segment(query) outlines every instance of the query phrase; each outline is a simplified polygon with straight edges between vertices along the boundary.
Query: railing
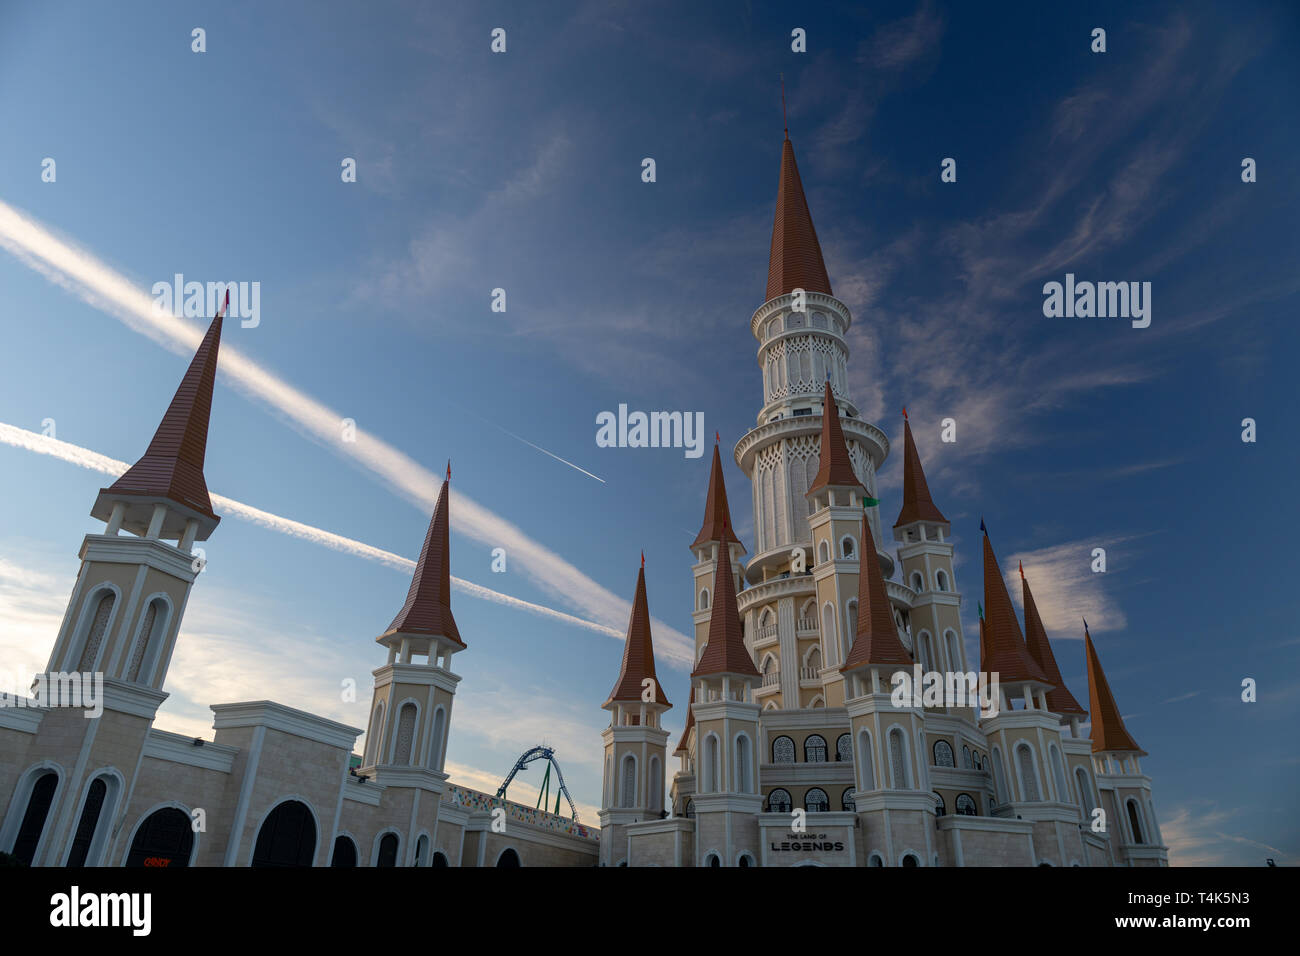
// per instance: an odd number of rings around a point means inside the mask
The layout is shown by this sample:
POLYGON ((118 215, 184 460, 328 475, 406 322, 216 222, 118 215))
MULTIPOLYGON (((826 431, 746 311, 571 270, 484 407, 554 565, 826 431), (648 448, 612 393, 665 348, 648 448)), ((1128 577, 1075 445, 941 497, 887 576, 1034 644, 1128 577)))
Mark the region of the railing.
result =
POLYGON ((799 672, 800 680, 817 680, 820 676, 818 669, 810 667, 800 667, 799 672))
POLYGON ((797 629, 800 631, 813 631, 817 630, 817 624, 816 619, 800 618, 797 623, 797 629))
POLYGON ((767 638, 776 636, 778 631, 778 625, 773 624, 758 628, 757 639, 762 640, 767 638))
POLYGON ((762 686, 766 687, 778 684, 779 682, 779 670, 774 670, 768 673, 764 673, 762 677, 762 686))

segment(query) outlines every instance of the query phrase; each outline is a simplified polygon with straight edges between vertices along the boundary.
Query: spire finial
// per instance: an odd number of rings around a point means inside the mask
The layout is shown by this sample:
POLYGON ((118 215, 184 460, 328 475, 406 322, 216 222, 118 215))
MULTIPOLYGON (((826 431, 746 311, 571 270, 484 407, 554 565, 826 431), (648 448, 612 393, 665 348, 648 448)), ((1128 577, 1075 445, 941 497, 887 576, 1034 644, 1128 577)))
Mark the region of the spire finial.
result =
POLYGON ((716 431, 715 432, 715 444, 720 444, 720 432, 716 431))
POLYGON ((450 459, 448 459, 446 470, 446 480, 450 480, 451 476, 450 459))
POLYGON ((217 313, 217 318, 222 317, 225 313, 229 306, 229 287, 225 291, 224 301, 223 304, 217 313))
POLYGON ((987 537, 988 532, 983 518, 981 517, 980 525, 980 529, 982 533, 984 533, 987 537))
POLYGON ((1025 577, 1023 569, 1023 561, 1018 562, 1019 566, 1019 572, 1020 576, 1023 581, 1025 577))
POLYGON ((644 551, 642 548, 640 557, 641 561, 641 568, 644 569, 645 565, 645 560, 644 551))
POLYGON ((780 75, 781 81, 782 106, 783 114, 783 124, 785 137, 788 141, 788 124, 786 114, 786 106, 784 84, 784 76, 782 72, 780 75))
POLYGON ((908 414, 906 408, 906 406, 903 406, 902 411, 903 416, 905 420, 908 420, 908 414))

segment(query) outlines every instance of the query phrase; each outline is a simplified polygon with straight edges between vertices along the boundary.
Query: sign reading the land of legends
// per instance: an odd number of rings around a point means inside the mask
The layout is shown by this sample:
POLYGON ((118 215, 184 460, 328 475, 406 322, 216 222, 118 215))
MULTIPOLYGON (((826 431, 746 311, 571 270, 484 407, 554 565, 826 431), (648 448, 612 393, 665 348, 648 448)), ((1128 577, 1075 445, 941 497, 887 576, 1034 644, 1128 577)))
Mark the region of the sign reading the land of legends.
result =
POLYGON ((780 841, 773 839, 769 839, 769 850, 776 852, 788 852, 792 851, 807 852, 844 852, 845 844, 841 841, 831 839, 830 835, 824 832, 816 833, 805 832, 801 833, 786 833, 780 841))

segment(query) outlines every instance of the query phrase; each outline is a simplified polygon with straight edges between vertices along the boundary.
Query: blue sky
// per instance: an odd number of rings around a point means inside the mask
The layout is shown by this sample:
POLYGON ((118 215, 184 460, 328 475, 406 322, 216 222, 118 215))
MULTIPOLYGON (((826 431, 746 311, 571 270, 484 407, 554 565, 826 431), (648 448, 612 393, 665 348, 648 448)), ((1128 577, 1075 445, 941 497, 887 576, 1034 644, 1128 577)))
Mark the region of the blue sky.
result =
MULTIPOLYGON (((622 631, 642 547, 662 676, 672 700, 686 701, 687 664, 665 651, 690 633, 690 543, 700 524, 709 463, 674 450, 597 448, 595 415, 618 408, 700 411, 728 450, 754 422, 762 397, 748 317, 762 302, 781 141, 779 73, 785 76, 790 131, 835 292, 852 310, 852 397, 901 446, 900 406, 907 404, 936 500, 953 523, 969 648, 974 649, 981 515, 1005 570, 1023 559, 1069 687, 1086 696, 1080 617, 1086 614, 1129 729, 1148 752, 1156 808, 1176 862, 1300 862, 1300 834, 1290 812, 1300 788, 1295 562, 1297 220, 1297 14, 1288 4, 1236 4, 1230 12, 1184 10, 1181 4, 1012 5, 997 15, 968 4, 591 4, 434 9, 426 4, 0 5, 0 203, 84 254, 71 274, 42 261, 29 232, 0 229, 0 423, 36 432, 52 417, 60 440, 127 462, 141 455, 183 371, 199 321, 152 329, 97 293, 84 262, 101 263, 142 290, 170 277, 261 282, 261 324, 228 323, 222 348, 260 366, 261 379, 218 379, 205 473, 213 492, 410 558, 418 554, 438 473, 453 459, 453 573, 473 583, 622 631), (1152 282, 1152 323, 1043 317, 1041 287, 1070 271, 1080 279, 1152 282), (327 439, 266 397, 267 375, 356 423, 372 443, 362 450, 327 439), (502 433, 503 427, 604 478, 601 484, 502 433), (1242 678, 1259 680, 1258 703, 1239 701, 1242 678), (491 573, 492 547, 507 547, 507 573, 491 573), (957 159, 957 183, 940 183, 942 158, 957 159), (358 182, 340 182, 342 158, 358 160, 358 182), (941 418, 957 420, 957 442, 939 442, 941 418), (1108 550, 1106 575, 1087 569, 1097 546, 1108 550), (1095 26, 1107 29, 1107 53, 1089 52, 1095 26), (492 28, 507 30, 507 52, 489 52, 492 28), (207 53, 190 52, 192 28, 207 30, 207 53), (807 30, 808 53, 790 52, 793 28, 807 30), (1257 419, 1258 442, 1241 442, 1242 418, 1257 419), (1258 182, 1241 182, 1242 158, 1257 160, 1258 182), (656 159, 657 182, 641 182, 642 158, 656 159), (490 311, 492 289, 506 289, 507 312, 490 311), (57 161, 57 181, 41 182, 43 158, 57 161)), ((212 537, 173 663, 161 727, 205 733, 210 703, 266 697, 364 727, 369 673, 384 657, 374 643, 404 599, 407 573, 228 517, 212 537), (342 703, 337 687, 350 676, 363 686, 358 704, 342 703)), ((458 781, 492 790, 520 752, 543 738, 555 745, 579 804, 598 803, 602 703, 617 673, 621 641, 598 631, 457 592, 453 607, 467 643, 448 760, 458 781)), ((0 443, 0 642, 17 670, 42 666, 71 587, 94 493, 108 478, 50 456, 0 443)), ((736 529, 752 544, 748 480, 727 461, 736 529)), ((897 513, 901 455, 881 470, 884 518, 897 513)), ((674 745, 685 711, 669 714, 674 745)))

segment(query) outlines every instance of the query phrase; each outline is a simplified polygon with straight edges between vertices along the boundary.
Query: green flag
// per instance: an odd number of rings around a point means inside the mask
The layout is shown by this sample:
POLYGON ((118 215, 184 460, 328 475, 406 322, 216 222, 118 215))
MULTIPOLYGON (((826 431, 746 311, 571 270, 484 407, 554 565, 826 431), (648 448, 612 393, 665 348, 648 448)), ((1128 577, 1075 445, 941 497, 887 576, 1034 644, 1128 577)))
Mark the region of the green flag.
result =
POLYGON ((977 602, 979 619, 984 621, 984 610, 981 603, 977 602))
POLYGON ((864 509, 871 507, 879 506, 879 501, 876 499, 868 496, 863 498, 863 505, 864 509))

